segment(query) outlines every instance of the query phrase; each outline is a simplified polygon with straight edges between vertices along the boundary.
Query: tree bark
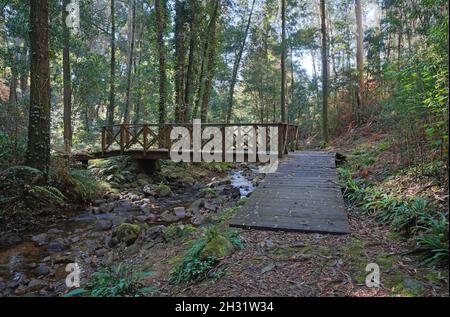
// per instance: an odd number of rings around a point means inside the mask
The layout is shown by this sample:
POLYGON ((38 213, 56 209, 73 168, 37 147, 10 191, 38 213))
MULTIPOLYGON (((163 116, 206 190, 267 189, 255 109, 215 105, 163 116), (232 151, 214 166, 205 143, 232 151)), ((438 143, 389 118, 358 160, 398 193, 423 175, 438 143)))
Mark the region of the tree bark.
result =
POLYGON ((234 95, 234 91, 238 72, 240 63, 245 46, 246 41, 251 21, 253 11, 256 0, 253 0, 246 26, 241 45, 240 46, 239 51, 234 62, 231 81, 230 86, 227 111, 226 122, 229 123, 231 119, 234 95))
POLYGON ((63 96, 64 112, 63 116, 64 132, 64 141, 66 152, 69 153, 71 152, 72 144, 72 124, 71 120, 72 112, 72 93, 71 82, 70 59, 70 35, 69 30, 66 24, 66 17, 68 13, 66 10, 66 6, 69 4, 69 0, 64 0, 63 3, 62 14, 63 36, 63 96))
POLYGON ((186 76, 184 104, 185 106, 183 117, 184 117, 186 122, 189 120, 189 113, 192 106, 193 97, 194 77, 194 67, 196 63, 195 58, 196 54, 197 42, 196 17, 197 16, 196 11, 197 6, 196 3, 197 0, 190 0, 190 7, 191 11, 190 16, 190 40, 189 49, 188 66, 186 76))
POLYGON ((184 67, 185 53, 184 36, 185 30, 184 26, 185 20, 185 14, 186 10, 184 1, 180 0, 176 0, 175 3, 176 16, 175 17, 175 58, 176 62, 175 73, 175 122, 185 122, 185 107, 184 78, 184 67))
POLYGON ((135 0, 129 0, 128 28, 128 37, 129 47, 127 63, 127 84, 123 115, 123 123, 127 125, 130 121, 131 97, 132 79, 133 57, 134 52, 135 30, 136 3, 135 0))
POLYGON ((166 111, 165 107, 166 93, 166 76, 165 53, 165 48, 163 34, 164 36, 164 29, 165 21, 164 17, 166 5, 166 1, 155 0, 156 27, 157 37, 157 41, 159 60, 159 100, 158 119, 159 123, 164 123, 166 119, 166 111))
POLYGON ((30 0, 30 33, 31 59, 30 70, 31 76, 30 103, 28 137, 26 164, 35 168, 39 169, 48 175, 50 158, 50 86, 49 63, 48 32, 48 0, 30 0))
POLYGON ((328 122, 328 67, 327 44, 327 36, 326 21, 325 0, 320 0, 321 24, 321 31, 322 43, 321 47, 322 53, 322 130, 324 143, 327 144, 329 143, 328 122))
MULTIPOLYGON (((110 42, 111 48, 110 71, 110 83, 109 104, 107 117, 108 125, 113 125, 114 123, 115 96, 115 69, 116 65, 115 58, 115 0, 111 0, 110 4, 111 24, 111 35, 110 42)), ((112 136, 108 133, 107 138, 108 145, 112 142, 112 136)))
POLYGON ((281 0, 281 10, 282 28, 281 51, 281 107, 280 105, 281 111, 281 122, 286 123, 286 100, 285 102, 286 96, 286 71, 285 66, 286 52, 285 44, 286 40, 286 16, 285 18, 286 12, 286 4, 285 0, 281 0))
POLYGON ((207 118, 209 102, 214 74, 216 47, 216 26, 219 13, 220 0, 214 0, 214 7, 209 30, 208 50, 207 71, 207 76, 204 91, 202 98, 201 109, 201 122, 207 122, 207 118))
POLYGON ((362 14, 361 0, 355 0, 355 13, 356 17, 357 39, 357 59, 358 81, 358 104, 360 108, 359 111, 365 108, 365 98, 364 75, 364 58, 363 37, 362 14))

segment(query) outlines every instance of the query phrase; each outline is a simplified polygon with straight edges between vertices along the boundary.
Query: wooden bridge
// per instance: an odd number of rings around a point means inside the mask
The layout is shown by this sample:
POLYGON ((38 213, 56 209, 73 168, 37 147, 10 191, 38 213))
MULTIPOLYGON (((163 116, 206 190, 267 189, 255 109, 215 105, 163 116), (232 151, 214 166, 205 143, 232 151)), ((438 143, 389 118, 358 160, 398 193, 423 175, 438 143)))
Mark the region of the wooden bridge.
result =
MULTIPOLYGON (((336 172, 335 154, 328 152, 300 152, 288 153, 298 150, 298 126, 285 124, 202 124, 200 130, 202 134, 206 128, 215 128, 215 131, 221 131, 222 140, 220 148, 214 150, 222 154, 224 160, 226 154, 233 154, 232 160, 241 152, 241 158, 248 154, 250 147, 277 153, 280 160, 279 166, 275 173, 269 173, 254 191, 246 204, 242 207, 231 221, 230 226, 257 229, 298 231, 341 234, 351 233, 346 215, 345 208, 336 172), (254 137, 262 131, 266 138, 253 144, 248 137, 254 137), (231 147, 226 148, 225 138, 232 138, 231 147), (273 149, 272 138, 277 138, 277 148, 273 149), (269 130, 277 132, 271 134, 269 130)), ((186 127, 191 140, 189 154, 193 155, 194 124, 142 124, 140 125, 116 125, 103 127, 101 135, 101 151, 73 155, 74 159, 87 164, 89 159, 105 158, 118 155, 129 155, 139 160, 170 159, 171 147, 174 141, 171 137, 172 130, 176 127, 186 127)), ((213 138, 201 139, 201 148, 213 138)))
MULTIPOLYGON (((191 147, 189 151, 192 157, 194 124, 168 124, 127 124, 104 126, 101 129, 101 150, 88 153, 76 153, 71 156, 76 161, 80 161, 85 164, 92 159, 106 158, 121 155, 128 155, 138 159, 170 159, 170 150, 174 140, 170 137, 173 129, 179 127, 185 128, 190 132, 191 147)), ((294 125, 278 123, 254 123, 220 124, 210 123, 208 124, 201 124, 200 129, 202 134, 208 128, 214 128, 220 131, 222 136, 221 148, 216 149, 212 152, 222 153, 224 161, 226 155, 232 153, 234 158, 241 151, 245 158, 251 145, 247 138, 255 133, 254 137, 263 130, 265 130, 265 149, 267 152, 276 150, 280 158, 289 152, 298 149, 299 135, 298 125, 294 125), (242 144, 236 144, 236 142, 240 142, 235 134, 230 137, 235 139, 232 147, 226 148, 225 138, 234 133, 232 132, 237 130, 242 144), (271 128, 276 128, 277 149, 271 149, 273 135, 270 134, 271 128)), ((201 139, 201 148, 212 139, 212 135, 209 139, 201 139)), ((258 147, 262 144, 258 143, 258 147)))

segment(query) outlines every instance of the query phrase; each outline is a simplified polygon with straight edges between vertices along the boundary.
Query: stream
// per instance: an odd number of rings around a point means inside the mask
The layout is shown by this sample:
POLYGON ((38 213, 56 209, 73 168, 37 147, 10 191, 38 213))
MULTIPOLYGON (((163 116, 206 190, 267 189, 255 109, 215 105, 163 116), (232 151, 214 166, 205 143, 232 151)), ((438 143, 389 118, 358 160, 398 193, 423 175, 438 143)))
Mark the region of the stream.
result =
POLYGON ((82 271, 91 271, 99 265, 109 263, 114 247, 111 243, 111 232, 113 228, 125 222, 130 223, 147 224, 150 228, 166 226, 172 223, 189 224, 196 226, 202 226, 206 214, 217 212, 226 207, 234 205, 240 198, 249 196, 255 187, 254 182, 257 169, 250 167, 245 169, 231 170, 224 179, 214 179, 208 186, 218 193, 218 199, 198 198, 198 188, 185 188, 176 190, 168 197, 154 197, 142 192, 142 188, 132 191, 122 192, 119 197, 113 197, 101 199, 74 216, 69 217, 48 226, 47 230, 39 234, 24 235, 20 241, 8 247, 0 247, 0 296, 52 296, 59 295, 65 290, 66 264, 75 262, 79 263, 82 271))

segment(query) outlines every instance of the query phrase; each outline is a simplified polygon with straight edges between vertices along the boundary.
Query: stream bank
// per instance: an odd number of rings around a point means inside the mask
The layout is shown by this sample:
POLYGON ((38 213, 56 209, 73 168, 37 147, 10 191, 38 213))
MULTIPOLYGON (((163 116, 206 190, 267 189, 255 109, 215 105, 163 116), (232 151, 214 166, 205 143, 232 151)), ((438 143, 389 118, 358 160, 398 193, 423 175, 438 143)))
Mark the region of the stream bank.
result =
POLYGON ((238 170, 235 166, 213 166, 209 168, 202 166, 185 166, 171 163, 165 164, 160 174, 150 175, 143 173, 132 163, 121 167, 117 160, 112 162, 96 162, 90 168, 91 174, 107 182, 110 190, 84 208, 67 214, 40 231, 21 234, 7 234, 9 244, 0 247, 0 296, 58 296, 68 292, 64 281, 67 275, 66 264, 77 263, 81 271, 81 284, 86 283, 90 275, 100 267, 113 265, 118 262, 141 260, 156 253, 155 249, 168 247, 165 232, 170 225, 190 225, 196 228, 205 226, 224 209, 235 206, 241 197, 249 196, 263 175, 258 175, 256 165, 240 165, 238 170), (120 232, 129 228, 125 236, 120 232))

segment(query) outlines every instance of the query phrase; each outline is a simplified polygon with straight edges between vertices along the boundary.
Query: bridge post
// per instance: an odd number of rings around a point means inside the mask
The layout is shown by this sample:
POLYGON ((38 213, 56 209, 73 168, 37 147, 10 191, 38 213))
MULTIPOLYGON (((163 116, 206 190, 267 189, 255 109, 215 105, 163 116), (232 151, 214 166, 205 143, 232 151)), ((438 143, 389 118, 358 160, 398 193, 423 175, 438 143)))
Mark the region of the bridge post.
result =
POLYGON ((125 130, 123 125, 120 125, 120 147, 122 155, 124 151, 125 134, 125 130))
POLYGON ((102 127, 101 134, 102 139, 101 141, 102 146, 101 144, 102 151, 102 155, 104 155, 106 150, 106 127, 102 127))
POLYGON ((143 144, 144 150, 143 148, 144 154, 145 155, 146 155, 148 146, 148 126, 146 125, 144 125, 142 129, 143 129, 143 144))

